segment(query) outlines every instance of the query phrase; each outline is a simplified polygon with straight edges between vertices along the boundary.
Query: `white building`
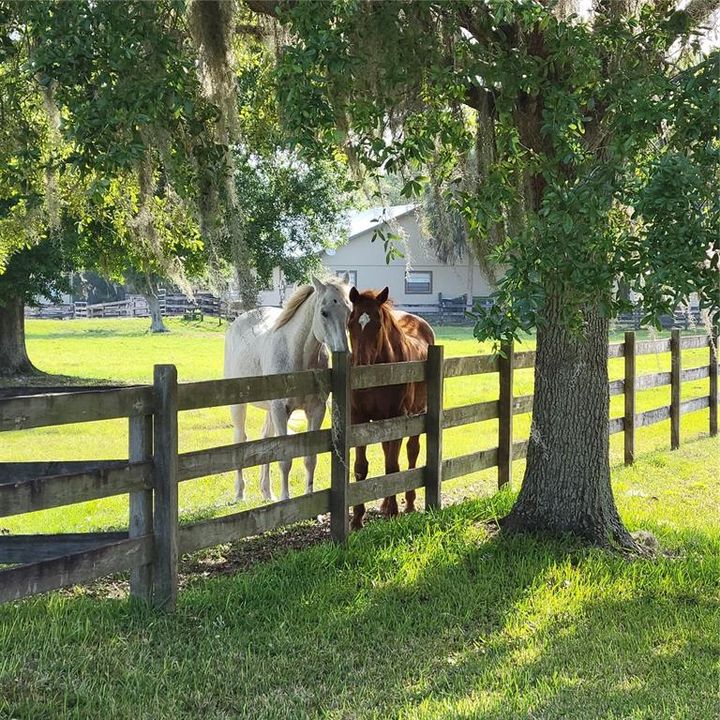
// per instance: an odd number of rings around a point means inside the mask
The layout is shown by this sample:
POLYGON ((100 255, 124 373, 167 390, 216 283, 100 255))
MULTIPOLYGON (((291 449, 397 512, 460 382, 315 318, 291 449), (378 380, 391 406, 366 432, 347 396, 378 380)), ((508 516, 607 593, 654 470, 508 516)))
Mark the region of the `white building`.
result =
MULTIPOLYGON (((329 273, 340 275, 348 273, 352 284, 360 290, 390 288, 390 296, 397 306, 437 305, 441 294, 444 299, 466 295, 468 304, 472 303, 472 297, 486 297, 492 293, 492 285, 476 263, 466 256, 455 264, 446 264, 439 261, 423 236, 415 205, 402 205, 386 208, 374 208, 354 213, 350 218, 347 244, 325 251, 322 256, 322 264, 329 273), (387 261, 382 239, 378 236, 373 243, 373 235, 377 229, 385 233, 391 232, 403 238, 396 244, 404 256, 387 261)), ((276 270, 273 277, 273 288, 260 294, 261 305, 280 305, 293 288, 284 287, 280 271, 276 270)))

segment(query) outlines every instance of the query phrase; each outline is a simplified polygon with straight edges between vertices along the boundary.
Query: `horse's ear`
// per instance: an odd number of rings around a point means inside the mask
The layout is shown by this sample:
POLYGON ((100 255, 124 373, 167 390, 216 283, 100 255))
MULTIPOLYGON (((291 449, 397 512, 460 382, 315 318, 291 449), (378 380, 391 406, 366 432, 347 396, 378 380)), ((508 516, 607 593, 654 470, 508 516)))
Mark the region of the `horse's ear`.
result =
POLYGON ((375 298, 378 304, 378 305, 382 305, 388 300, 389 292, 389 287, 386 286, 375 298))
POLYGON ((347 272, 345 273, 344 274, 342 279, 343 283, 343 284, 348 285, 350 282, 350 277, 348 272, 347 272))
POLYGON ((311 280, 314 288, 315 290, 318 294, 322 292, 325 288, 324 284, 318 279, 314 276, 311 276, 311 280))
POLYGON ((350 290, 349 294, 349 298, 352 303, 356 303, 359 298, 359 293, 356 287, 354 285, 350 290))

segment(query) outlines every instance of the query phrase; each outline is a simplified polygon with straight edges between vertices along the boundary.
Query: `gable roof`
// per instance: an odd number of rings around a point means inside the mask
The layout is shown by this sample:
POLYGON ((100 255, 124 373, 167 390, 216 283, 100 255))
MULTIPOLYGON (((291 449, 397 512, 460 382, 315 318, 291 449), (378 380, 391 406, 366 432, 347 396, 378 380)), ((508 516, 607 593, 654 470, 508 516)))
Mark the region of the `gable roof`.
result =
POLYGON ((348 221, 349 227, 348 240, 352 240, 355 237, 369 230, 375 229, 390 220, 395 220, 413 211, 418 206, 415 204, 406 204, 387 207, 379 206, 360 211, 356 211, 349 216, 348 221))

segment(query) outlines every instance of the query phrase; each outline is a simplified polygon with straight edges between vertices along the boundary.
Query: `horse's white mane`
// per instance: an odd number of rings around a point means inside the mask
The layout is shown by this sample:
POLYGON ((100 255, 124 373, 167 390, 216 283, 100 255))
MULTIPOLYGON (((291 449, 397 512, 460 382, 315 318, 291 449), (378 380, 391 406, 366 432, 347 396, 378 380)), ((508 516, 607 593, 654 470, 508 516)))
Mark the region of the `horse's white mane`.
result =
MULTIPOLYGON (((290 298, 275 322, 273 329, 279 329, 291 320, 303 304, 314 292, 314 287, 311 285, 303 285, 298 288, 290 298)), ((322 281, 326 285, 332 285, 340 289, 346 287, 342 278, 336 277, 328 277, 322 281)))

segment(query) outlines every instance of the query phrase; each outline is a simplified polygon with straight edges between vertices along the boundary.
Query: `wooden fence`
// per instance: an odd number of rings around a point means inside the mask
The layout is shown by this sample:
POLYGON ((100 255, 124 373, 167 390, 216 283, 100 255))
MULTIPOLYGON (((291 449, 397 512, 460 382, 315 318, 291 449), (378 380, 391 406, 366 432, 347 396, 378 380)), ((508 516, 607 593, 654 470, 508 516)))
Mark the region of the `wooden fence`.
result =
MULTIPOLYGON (((499 487, 511 481, 513 460, 526 457, 528 441, 513 442, 513 416, 532 411, 533 395, 513 396, 513 371, 534 366, 535 352, 514 353, 511 345, 503 348, 503 355, 444 358, 442 345, 432 347, 427 361, 349 368, 348 355, 334 354, 332 370, 314 370, 290 374, 178 384, 174 365, 155 366, 153 386, 17 397, 0 401, 0 431, 127 417, 129 425, 128 460, 0 463, 0 518, 122 494, 129 495, 129 531, 46 535, 0 535, 0 564, 19 565, 0 572, 0 603, 130 569, 131 594, 164 608, 174 607, 177 591, 179 555, 258 534, 330 512, 332 538, 340 543, 348 536, 348 507, 423 486, 428 507, 439 508, 442 482, 497 465, 499 487), (196 478, 315 453, 331 452, 331 487, 248 510, 180 526, 178 519, 178 485, 196 478), (332 428, 178 453, 178 412, 202 408, 312 394, 322 390, 332 392, 332 428), (351 390, 418 381, 428 382, 428 413, 351 426, 349 412, 351 390), (350 448, 423 433, 427 436, 426 466, 371 478, 359 483, 349 483, 350 448), (495 418, 499 419, 497 447, 446 459, 442 451, 443 430, 495 418), (497 372, 499 398, 452 408, 443 407, 443 379, 497 372)), ((717 434, 718 393, 716 340, 674 332, 669 340, 636 341, 633 332, 626 333, 624 343, 609 346, 609 358, 625 357, 625 379, 610 382, 610 395, 625 394, 625 416, 609 419, 609 433, 625 433, 625 462, 634 461, 636 428, 671 419, 671 448, 680 445, 680 415, 709 408, 709 433, 717 434), (670 384, 671 404, 636 414, 635 391, 670 384), (636 376, 636 355, 671 352, 671 372, 636 376), (681 382, 709 377, 710 394, 681 402, 681 382), (709 364, 683 370, 680 349, 709 347, 709 364)))

